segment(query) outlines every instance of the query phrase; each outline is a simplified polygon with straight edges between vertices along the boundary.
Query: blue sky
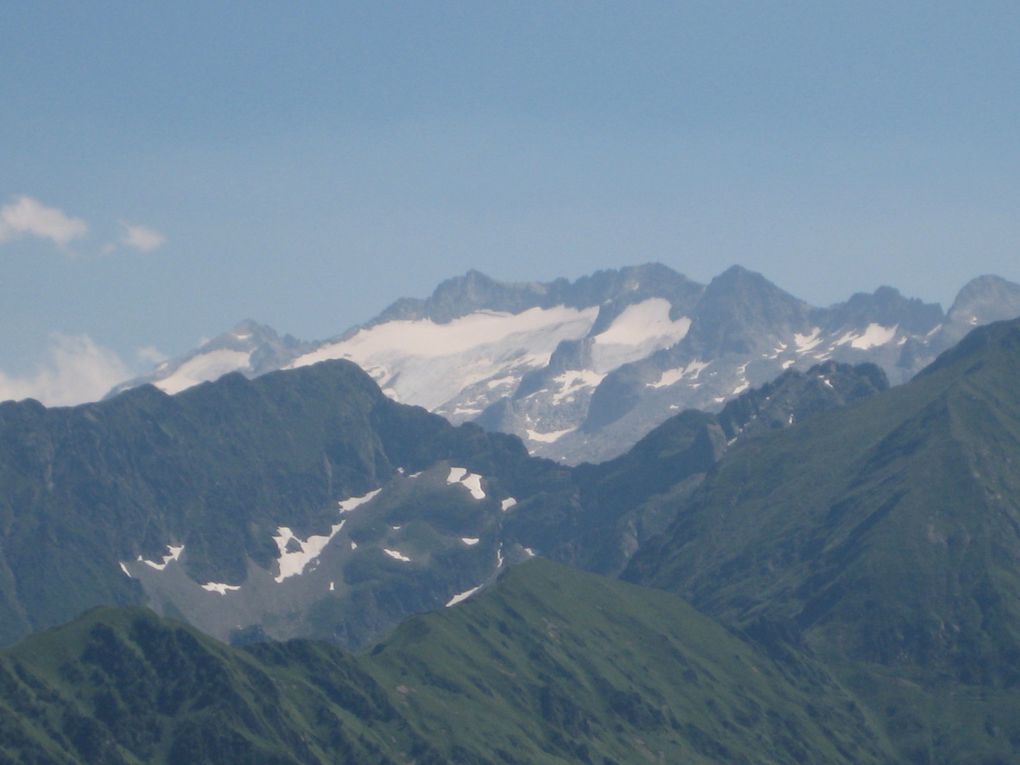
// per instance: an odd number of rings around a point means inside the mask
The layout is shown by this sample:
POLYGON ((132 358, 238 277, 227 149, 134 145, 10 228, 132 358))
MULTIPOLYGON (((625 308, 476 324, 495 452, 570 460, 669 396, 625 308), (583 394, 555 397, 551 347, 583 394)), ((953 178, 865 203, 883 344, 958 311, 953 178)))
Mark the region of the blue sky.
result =
POLYGON ((370 317, 400 295, 425 296, 440 280, 473 267, 507 280, 549 279, 656 259, 702 281, 739 262, 814 304, 827 304, 884 284, 945 305, 968 278, 989 271, 1020 282, 1020 88, 1020 7, 1015 3, 294 3, 93 3, 11 2, 0 7, 0 297, 3 307, 0 396, 36 395, 58 401, 68 385, 100 387, 163 354, 176 355, 249 316, 306 339, 324 338, 370 317))

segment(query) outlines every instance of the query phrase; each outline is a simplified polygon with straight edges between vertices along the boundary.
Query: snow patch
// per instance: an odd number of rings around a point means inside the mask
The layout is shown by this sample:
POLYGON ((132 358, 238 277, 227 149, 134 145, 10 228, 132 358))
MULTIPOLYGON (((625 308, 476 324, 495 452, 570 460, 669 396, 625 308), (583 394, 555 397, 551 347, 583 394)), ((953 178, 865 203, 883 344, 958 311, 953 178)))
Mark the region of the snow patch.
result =
POLYGON ((820 336, 821 330, 819 327, 814 327, 809 335, 804 335, 797 333, 794 334, 794 342, 797 349, 797 353, 805 353, 816 347, 822 341, 820 336))
POLYGON ((124 574, 130 578, 134 578, 130 573, 125 564, 126 563, 120 562, 119 564, 120 568, 124 574))
POLYGON ((501 510, 505 512, 517 504, 517 500, 513 497, 507 497, 501 501, 501 510))
MULTIPOLYGON (((360 506, 370 501, 381 492, 381 488, 369 492, 364 495, 357 497, 352 497, 338 502, 339 510, 343 513, 351 512, 360 506)), ((409 476, 413 478, 414 476, 409 476)))
POLYGON ((693 360, 685 366, 663 371, 656 382, 647 384, 646 387, 655 388, 668 387, 688 377, 692 380, 696 380, 700 374, 712 362, 703 362, 699 360, 693 360))
POLYGON ((898 329, 898 324, 891 327, 885 327, 871 322, 865 330, 863 334, 851 341, 851 346, 856 349, 865 350, 886 344, 893 340, 898 329))
POLYGON ((240 590, 240 586, 236 586, 223 583, 210 582, 205 584, 201 585, 202 589, 208 591, 217 593, 225 596, 228 591, 235 591, 240 590))
POLYGON ((454 595, 445 605, 446 608, 454 606, 470 597, 481 589, 483 585, 479 585, 461 593, 454 595))
POLYGON ((273 538, 279 551, 279 573, 274 580, 279 583, 292 576, 299 575, 303 573, 308 564, 317 559, 321 552, 343 527, 345 520, 341 520, 339 524, 332 525, 329 535, 312 535, 303 541, 294 535, 291 529, 287 527, 277 527, 277 533, 273 538), (287 548, 292 540, 296 542, 298 550, 288 553, 287 548))
POLYGON ((482 476, 478 474, 468 472, 467 468, 457 467, 451 467, 450 472, 447 478, 447 483, 452 485, 458 483, 467 488, 473 498, 477 500, 485 499, 486 495, 481 485, 482 476))
POLYGON ((176 546, 168 545, 167 547, 169 554, 163 557, 161 563, 145 560, 141 556, 137 557, 139 561, 144 563, 148 566, 159 571, 163 571, 170 562, 177 560, 184 549, 184 545, 176 546))
POLYGON ((560 341, 581 339, 590 331, 598 312, 596 306, 580 310, 562 306, 547 308, 532 308, 517 314, 492 311, 477 311, 440 325, 429 319, 392 321, 359 330, 349 338, 325 345, 292 361, 287 368, 297 368, 329 359, 347 358, 367 370, 385 389, 403 401, 433 410, 452 400, 473 384, 509 377, 511 382, 518 380, 528 369, 545 366, 560 341))
POLYGON ((411 558, 404 555, 399 551, 393 549, 383 548, 383 552, 390 557, 402 562, 411 562, 411 558))
POLYGON ((560 403, 566 399, 570 399, 579 391, 595 387, 604 379, 605 375, 589 370, 572 370, 556 375, 553 379, 560 389, 551 396, 554 404, 560 403))
POLYGON ((182 364, 168 377, 154 381, 154 385, 165 392, 172 395, 203 382, 215 380, 228 373, 236 371, 251 371, 250 359, 252 351, 241 351, 226 349, 219 349, 200 353, 182 364))
POLYGON ((569 428, 562 430, 543 433, 528 429, 526 431, 528 439, 532 441, 544 443, 552 443, 575 430, 575 428, 569 428))
POLYGON ((608 329, 595 336, 591 351, 595 372, 605 373, 623 364, 639 360, 660 349, 675 345, 687 335, 692 320, 684 315, 673 321, 669 316, 671 304, 663 298, 651 298, 645 301, 627 306, 612 322, 608 329))
POLYGON ((461 540, 465 545, 472 546, 478 544, 479 538, 466 537, 462 537, 461 540))
POLYGON ((499 377, 486 381, 486 387, 490 390, 497 388, 510 386, 516 384, 517 378, 511 375, 499 377))

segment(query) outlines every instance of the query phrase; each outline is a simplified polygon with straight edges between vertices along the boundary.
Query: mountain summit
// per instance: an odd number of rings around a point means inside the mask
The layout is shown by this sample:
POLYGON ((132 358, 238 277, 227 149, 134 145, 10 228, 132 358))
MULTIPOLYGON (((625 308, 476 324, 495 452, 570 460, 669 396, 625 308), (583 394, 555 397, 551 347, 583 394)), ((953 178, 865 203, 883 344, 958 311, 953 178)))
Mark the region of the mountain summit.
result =
POLYGON ((777 287, 761 275, 735 265, 703 286, 658 263, 598 272, 573 281, 504 283, 475 271, 442 282, 427 299, 399 299, 374 319, 323 342, 304 343, 248 321, 180 359, 161 364, 149 375, 117 387, 116 392, 149 381, 170 394, 233 370, 249 376, 341 358, 360 364, 396 401, 424 406, 456 423, 474 420, 488 428, 517 434, 532 453, 569 463, 603 460, 619 455, 674 412, 690 408, 715 411, 750 387, 764 384, 788 368, 804 369, 829 360, 852 364, 871 362, 881 367, 894 385, 905 381, 978 324, 1020 315, 1020 286, 991 275, 975 279, 963 289, 948 314, 939 306, 908 298, 888 286, 826 308, 813 307, 777 287))

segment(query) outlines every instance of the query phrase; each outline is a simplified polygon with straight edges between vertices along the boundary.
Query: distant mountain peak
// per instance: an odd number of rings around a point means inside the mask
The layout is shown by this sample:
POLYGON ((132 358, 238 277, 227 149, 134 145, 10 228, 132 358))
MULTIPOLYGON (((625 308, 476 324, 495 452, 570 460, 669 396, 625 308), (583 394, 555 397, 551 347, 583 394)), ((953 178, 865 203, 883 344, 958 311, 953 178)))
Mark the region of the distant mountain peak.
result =
MULTIPOLYGON (((982 275, 971 280, 960 290, 949 312, 951 317, 960 316, 965 313, 985 312, 978 319, 988 317, 988 311, 999 313, 1009 313, 1015 310, 1020 312, 1020 285, 995 275, 982 275)), ((998 316, 997 318, 1011 318, 1011 316, 998 316)))
POLYGON ((803 370, 825 361, 878 364, 894 384, 903 383, 976 325, 1020 314, 1020 287, 995 276, 978 277, 965 287, 947 317, 939 304, 927 303, 884 285, 828 307, 813 307, 749 268, 732 264, 705 286, 659 262, 648 262, 545 282, 504 282, 474 268, 442 282, 427 297, 398 299, 376 317, 327 340, 306 344, 248 319, 189 354, 162 364, 154 373, 116 388, 150 382, 171 393, 234 370, 251 377, 275 369, 301 366, 332 358, 346 358, 364 367, 391 398, 424 406, 456 423, 473 420, 522 437, 534 453, 565 461, 606 459, 619 453, 677 409, 696 408, 714 412, 752 386, 762 385, 790 368, 803 370))

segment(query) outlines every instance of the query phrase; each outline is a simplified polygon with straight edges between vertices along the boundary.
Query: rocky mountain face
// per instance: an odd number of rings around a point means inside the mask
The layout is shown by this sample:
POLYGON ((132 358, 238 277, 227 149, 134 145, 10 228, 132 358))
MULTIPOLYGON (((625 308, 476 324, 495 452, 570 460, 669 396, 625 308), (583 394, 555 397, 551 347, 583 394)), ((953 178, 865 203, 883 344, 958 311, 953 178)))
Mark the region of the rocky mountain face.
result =
POLYGON ((716 414, 690 410, 674 416, 653 430, 625 454, 604 463, 579 465, 569 472, 569 481, 555 491, 547 491, 520 504, 504 523, 505 540, 538 551, 543 556, 602 574, 619 574, 637 551, 668 528, 691 494, 726 455, 750 439, 800 424, 827 410, 841 408, 885 390, 888 386, 884 373, 873 365, 850 366, 829 361, 803 372, 791 368, 770 384, 741 393, 716 414))
POLYGON ((392 401, 354 363, 332 361, 250 379, 235 373, 171 397, 148 385, 97 404, 50 410, 32 401, 0 404, 0 642, 68 620, 89 605, 143 603, 227 641, 316 636, 353 647, 362 646, 411 614, 457 604, 487 586, 507 565, 541 555, 599 572, 617 573, 647 539, 674 519, 673 507, 644 508, 644 500, 677 484, 692 489, 727 451, 757 432, 786 427, 883 389, 885 376, 875 366, 850 367, 829 362, 804 373, 790 369, 770 386, 745 392, 716 415, 690 411, 661 427, 626 455, 610 463, 572 469, 528 454, 517 437, 484 431, 474 424, 452 425, 437 415, 392 401))
POLYGON ((248 630, 280 638, 312 634, 356 645, 416 612, 435 608, 490 580, 505 564, 529 553, 502 543, 498 525, 516 500, 524 501, 541 486, 554 487, 563 467, 529 457, 518 439, 470 425, 456 427, 422 409, 393 403, 356 365, 341 361, 249 379, 235 373, 171 397, 148 385, 132 390, 106 402, 52 410, 31 401, 0 404, 0 641, 9 642, 29 632, 60 623, 91 605, 149 603, 161 613, 181 617, 223 639, 248 630))
POLYGON ((827 308, 813 307, 781 290, 760 275, 735 266, 703 286, 659 264, 599 272, 572 282, 562 279, 547 283, 505 284, 475 272, 444 282, 425 300, 401 299, 368 323, 324 342, 302 343, 248 322, 179 360, 165 363, 151 374, 117 389, 150 382, 170 393, 233 369, 251 377, 276 368, 294 368, 341 357, 361 365, 394 400, 426 407, 455 423, 475 421, 488 429, 517 434, 533 454, 563 462, 600 461, 618 456, 671 414, 691 408, 717 412, 727 401, 791 368, 805 370, 820 362, 875 363, 895 385, 904 382, 975 326, 1020 315, 1020 286, 995 277, 981 277, 967 284, 948 313, 886 287, 827 308))

